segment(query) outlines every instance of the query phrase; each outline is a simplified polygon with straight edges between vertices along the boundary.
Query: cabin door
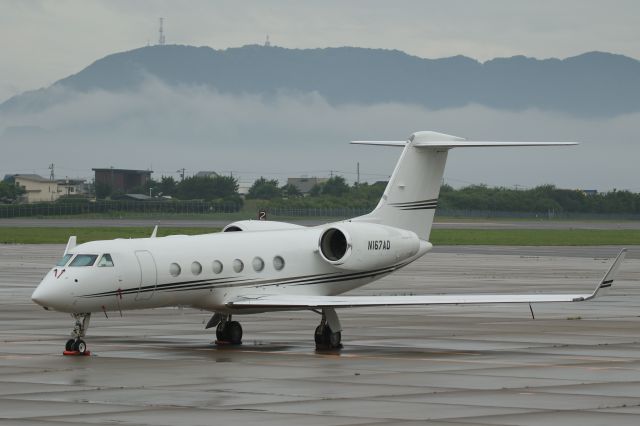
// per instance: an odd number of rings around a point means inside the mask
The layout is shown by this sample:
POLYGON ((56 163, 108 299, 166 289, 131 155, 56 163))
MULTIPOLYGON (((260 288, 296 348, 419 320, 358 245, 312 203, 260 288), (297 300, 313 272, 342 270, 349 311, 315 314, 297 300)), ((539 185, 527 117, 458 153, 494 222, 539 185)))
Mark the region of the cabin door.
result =
POLYGON ((140 269, 140 279, 139 288, 136 296, 136 300, 147 300, 151 298, 155 290, 157 283, 157 270, 155 261, 152 254, 148 251, 136 251, 135 253, 140 269))

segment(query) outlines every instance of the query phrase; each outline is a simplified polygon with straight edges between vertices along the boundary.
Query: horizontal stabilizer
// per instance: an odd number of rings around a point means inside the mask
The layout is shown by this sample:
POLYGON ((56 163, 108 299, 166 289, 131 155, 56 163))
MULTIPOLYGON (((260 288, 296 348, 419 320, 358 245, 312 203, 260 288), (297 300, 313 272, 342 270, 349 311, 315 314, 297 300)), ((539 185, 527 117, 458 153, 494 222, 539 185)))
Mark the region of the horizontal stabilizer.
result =
MULTIPOLYGON (((538 146, 569 146, 579 144, 576 142, 536 142, 538 141, 524 142, 496 141, 426 141, 422 142, 414 142, 413 147, 436 148, 447 148, 470 147, 515 147, 538 146)), ((351 141, 352 144, 384 146, 396 146, 403 147, 407 145, 407 141, 351 141)))
POLYGON ((341 296, 287 295, 267 295, 245 296, 238 297, 226 304, 230 308, 242 309, 251 308, 260 308, 278 310, 292 310, 301 309, 363 307, 392 306, 421 305, 451 305, 474 304, 523 303, 566 302, 576 302, 585 301, 595 298, 601 289, 611 287, 616 274, 626 254, 626 249, 622 249, 604 277, 591 293, 575 294, 478 294, 403 296, 341 296))
POLYGON ((556 146, 577 145, 577 142, 521 142, 499 141, 469 141, 464 138, 432 131, 422 131, 413 133, 409 139, 405 141, 351 141, 352 144, 387 146, 396 146, 403 147, 409 144, 415 147, 438 148, 475 147, 507 147, 530 146, 556 146))
POLYGON ((351 144, 371 145, 384 146, 395 146, 404 147, 407 143, 407 141, 351 141, 351 144))

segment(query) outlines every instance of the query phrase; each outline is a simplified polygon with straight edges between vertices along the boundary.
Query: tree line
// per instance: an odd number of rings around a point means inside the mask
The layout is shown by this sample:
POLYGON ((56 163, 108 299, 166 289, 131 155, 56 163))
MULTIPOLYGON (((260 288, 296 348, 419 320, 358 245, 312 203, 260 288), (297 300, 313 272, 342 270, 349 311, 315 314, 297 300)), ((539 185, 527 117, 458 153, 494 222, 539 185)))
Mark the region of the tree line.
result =
MULTIPOLYGON (((160 180, 149 179, 144 186, 133 188, 128 192, 134 194, 148 194, 154 197, 174 198, 180 200, 222 201, 228 203, 243 204, 242 198, 238 192, 238 182, 236 178, 225 176, 211 176, 198 177, 200 176, 187 177, 178 182, 171 176, 167 177, 163 176, 160 180)), ((97 183, 95 189, 97 199, 118 198, 123 194, 115 193, 108 184, 97 183)))
MULTIPOLYGON (((527 212, 548 214, 552 213, 632 214, 640 214, 640 194, 625 190, 591 194, 580 190, 563 189, 557 188, 553 185, 544 185, 525 190, 500 187, 489 187, 485 185, 473 185, 457 189, 444 183, 441 188, 438 203, 440 209, 453 210, 484 211, 527 212)), ((297 190, 291 190, 286 186, 279 188, 276 180, 258 179, 250 189, 247 198, 255 198, 261 200, 264 208, 335 208, 339 207, 360 208, 375 208, 383 193, 387 183, 369 184, 365 183, 349 186, 342 177, 338 176, 312 188, 308 197, 302 197, 297 190)))
MULTIPOLYGON (((553 185, 544 185, 525 190, 481 185, 473 185, 457 189, 445 183, 441 188, 438 204, 440 209, 453 210, 549 213, 640 214, 640 194, 624 190, 590 194, 583 191, 557 188, 553 185)), ((279 185, 278 180, 261 177, 254 181, 244 198, 255 200, 259 208, 297 209, 334 208, 372 209, 376 206, 384 191, 386 183, 382 182, 374 184, 364 183, 349 185, 342 176, 335 176, 315 186, 305 195, 294 185, 279 185)), ((155 197, 163 197, 181 200, 196 200, 222 202, 242 206, 243 199, 238 192, 239 185, 236 178, 228 176, 199 177, 194 175, 177 182, 173 177, 163 177, 159 180, 149 180, 144 187, 132 189, 132 193, 150 194, 155 197)), ((12 202, 21 194, 21 190, 8 182, 0 182, 0 202, 12 202)), ((97 184, 95 190, 97 199, 118 198, 109 186, 97 184)))

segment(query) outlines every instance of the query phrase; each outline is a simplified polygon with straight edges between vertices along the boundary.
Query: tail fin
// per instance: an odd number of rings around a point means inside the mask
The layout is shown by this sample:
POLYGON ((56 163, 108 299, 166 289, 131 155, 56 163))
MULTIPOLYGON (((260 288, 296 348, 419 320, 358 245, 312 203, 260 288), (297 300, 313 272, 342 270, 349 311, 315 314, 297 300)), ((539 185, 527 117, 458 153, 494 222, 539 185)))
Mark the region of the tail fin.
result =
POLYGON ((404 148, 383 195, 376 208, 369 214, 355 218, 352 220, 383 224, 413 231, 423 240, 428 241, 432 225, 449 149, 459 147, 491 147, 575 145, 575 142, 513 142, 467 141, 463 138, 430 131, 415 132, 407 141, 353 141, 352 144, 360 144, 384 146, 400 146, 404 148))

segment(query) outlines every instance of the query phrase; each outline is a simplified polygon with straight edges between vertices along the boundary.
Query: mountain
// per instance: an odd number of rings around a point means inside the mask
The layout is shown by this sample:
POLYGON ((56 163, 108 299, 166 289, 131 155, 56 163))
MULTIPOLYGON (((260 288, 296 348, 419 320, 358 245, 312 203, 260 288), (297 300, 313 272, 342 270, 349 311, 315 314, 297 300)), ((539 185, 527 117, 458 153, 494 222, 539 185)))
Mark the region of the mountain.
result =
POLYGON ((224 50, 180 45, 146 47, 107 56, 93 63, 78 73, 58 81, 49 87, 15 96, 0 105, 0 113, 35 112, 64 101, 68 91, 87 92, 98 90, 121 92, 133 91, 151 76, 169 85, 194 85, 214 88, 222 93, 272 95, 279 93, 302 93, 317 92, 333 104, 411 103, 431 109, 441 109, 476 104, 504 110, 542 109, 589 117, 594 116, 610 117, 640 110, 640 62, 626 56, 599 52, 592 52, 565 59, 538 59, 521 56, 494 59, 483 63, 464 56, 435 59, 418 58, 396 50, 355 48, 293 49, 252 45, 224 50))

